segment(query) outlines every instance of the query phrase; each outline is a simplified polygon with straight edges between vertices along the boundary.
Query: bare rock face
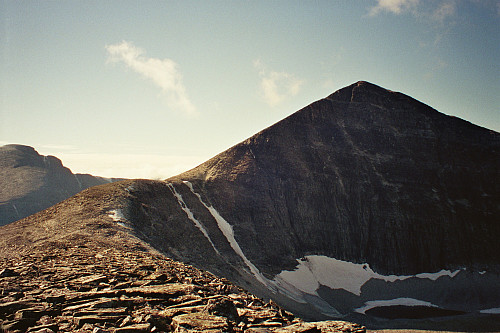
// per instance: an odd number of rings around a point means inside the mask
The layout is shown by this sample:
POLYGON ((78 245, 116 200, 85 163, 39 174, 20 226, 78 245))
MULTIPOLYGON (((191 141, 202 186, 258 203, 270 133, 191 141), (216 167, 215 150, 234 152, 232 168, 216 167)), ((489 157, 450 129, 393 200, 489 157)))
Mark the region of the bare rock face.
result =
POLYGON ((365 82, 359 82, 305 108, 196 168, 170 180, 180 185, 182 180, 191 182, 206 201, 215 206, 221 215, 233 224, 241 243, 254 263, 274 274, 285 258, 291 262, 308 254, 320 254, 352 262, 367 263, 380 273, 397 274, 412 274, 470 265, 487 266, 491 263, 500 263, 500 244, 494 240, 500 235, 500 187, 499 180, 500 134, 442 114, 407 96, 389 91, 365 82))
POLYGON ((4 225, 35 213, 66 199, 86 188, 97 185, 106 183, 114 180, 83 174, 73 174, 68 168, 64 167, 59 159, 53 156, 41 156, 32 147, 20 145, 5 145, 0 148, 0 225, 4 225))

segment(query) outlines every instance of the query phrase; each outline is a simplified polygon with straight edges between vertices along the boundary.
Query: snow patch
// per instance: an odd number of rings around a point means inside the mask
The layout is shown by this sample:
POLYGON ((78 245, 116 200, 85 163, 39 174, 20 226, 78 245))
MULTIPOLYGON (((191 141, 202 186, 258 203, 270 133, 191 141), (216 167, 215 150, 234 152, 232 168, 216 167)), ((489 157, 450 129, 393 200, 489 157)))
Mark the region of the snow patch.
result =
POLYGON ((434 281, 443 276, 448 276, 452 278, 456 276, 460 271, 461 270, 456 270, 453 272, 452 272, 449 270, 441 270, 441 271, 433 273, 420 273, 415 275, 415 277, 425 279, 423 278, 429 279, 434 281))
POLYGON ((167 183, 167 185, 173 194, 176 198, 181 208, 186 214, 187 216, 203 234, 207 239, 210 243, 216 253, 220 255, 219 251, 216 248, 209 235, 207 231, 204 227, 200 222, 200 221, 195 218, 194 215, 190 209, 189 209, 185 203, 181 194, 177 192, 173 184, 169 183, 167 183))
POLYGON ((234 235, 234 231, 231 225, 220 215, 216 209, 212 206, 207 205, 202 199, 200 195, 195 191, 192 184, 188 181, 182 182, 197 196, 199 200, 206 208, 211 214, 214 218, 219 228, 233 249, 248 267, 253 275, 264 285, 272 288, 270 281, 263 276, 255 265, 246 257, 241 248, 237 242, 234 235))
POLYGON ((437 306, 429 302, 424 301, 411 298, 396 298, 398 299, 384 300, 367 301, 364 306, 359 308, 355 309, 355 312, 365 314, 365 312, 369 310, 377 307, 388 306, 396 306, 400 305, 405 306, 424 306, 433 307, 437 308, 437 306))
POLYGON ((492 308, 490 309, 480 310, 480 313, 487 314, 500 314, 500 308, 492 308))
POLYGON ((127 228, 127 226, 122 222, 126 222, 127 221, 122 212, 120 209, 117 209, 109 211, 108 216, 112 218, 113 220, 113 221, 117 222, 117 224, 123 227, 127 228))
POLYGON ((443 270, 433 273, 422 273, 415 275, 402 276, 394 275, 382 275, 373 271, 368 264, 357 264, 324 256, 312 255, 297 260, 298 264, 297 268, 292 271, 283 271, 273 278, 276 282, 284 287, 291 284, 295 288, 305 293, 317 295, 316 291, 320 284, 328 287, 332 289, 343 289, 357 295, 361 295, 361 288, 369 279, 378 279, 390 282, 407 279, 412 277, 426 279, 435 280, 443 276, 448 276, 453 277, 461 271, 459 270, 452 272, 448 270, 443 270))

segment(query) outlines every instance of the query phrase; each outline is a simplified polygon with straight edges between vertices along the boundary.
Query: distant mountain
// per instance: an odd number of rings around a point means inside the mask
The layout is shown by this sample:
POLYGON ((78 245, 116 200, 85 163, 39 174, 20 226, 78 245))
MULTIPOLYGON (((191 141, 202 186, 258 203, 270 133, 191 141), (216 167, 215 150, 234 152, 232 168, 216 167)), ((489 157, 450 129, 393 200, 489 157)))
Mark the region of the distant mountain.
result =
POLYGON ((22 145, 6 145, 0 147, 0 225, 4 225, 40 211, 68 198, 82 190, 89 187, 118 180, 99 177, 86 174, 73 174, 68 168, 64 167, 59 159, 53 156, 43 156, 37 153, 34 148, 22 145))
MULTIPOLYGON (((22 221, 23 225, 51 225, 68 221, 62 229, 67 231, 111 221, 172 259, 188 263, 228 279, 261 297, 270 298, 294 313, 308 319, 342 318, 375 327, 416 328, 462 330, 484 328, 490 330, 500 330, 500 213, 500 134, 439 112, 409 96, 382 88, 367 82, 358 82, 317 101, 195 168, 165 181, 139 180, 105 185, 98 189, 104 193, 97 197, 94 191, 87 191, 49 210, 22 221), (83 206, 88 211, 85 216, 79 213, 83 206)), ((31 235, 9 231, 12 240, 25 239, 29 245, 31 235)), ((61 230, 53 229, 46 238, 57 238, 61 230)))

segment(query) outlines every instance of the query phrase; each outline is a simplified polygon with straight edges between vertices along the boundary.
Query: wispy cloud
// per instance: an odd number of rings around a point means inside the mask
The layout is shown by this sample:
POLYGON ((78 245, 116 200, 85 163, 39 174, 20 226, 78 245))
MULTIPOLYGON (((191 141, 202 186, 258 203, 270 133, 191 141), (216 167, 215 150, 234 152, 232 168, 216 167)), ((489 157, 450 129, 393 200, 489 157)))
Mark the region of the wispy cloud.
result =
POLYGON ((371 16, 377 15, 381 12, 390 12, 394 14, 400 14, 408 11, 413 10, 418 6, 419 0, 377 0, 377 5, 371 8, 369 14, 371 16))
POLYGON ((375 16, 381 13, 386 12, 397 15, 409 13, 418 18, 424 18, 441 23, 446 19, 456 15, 457 0, 445 0, 421 3, 420 0, 376 0, 377 4, 369 9, 369 16, 375 16))
POLYGON ((283 102, 285 99, 295 95, 300 91, 303 81, 291 74, 284 72, 278 72, 266 69, 266 68, 260 60, 254 60, 254 67, 259 71, 261 92, 262 92, 264 100, 271 106, 275 106, 283 102))
POLYGON ((196 114, 196 108, 190 100, 187 94, 186 89, 182 81, 182 76, 179 70, 177 63, 172 60, 167 58, 163 59, 149 58, 144 56, 144 51, 126 40, 120 43, 106 46, 110 62, 122 62, 127 66, 141 75, 153 81, 156 85, 160 87, 162 91, 166 96, 169 107, 186 113, 190 115, 196 114))
POLYGON ((456 13, 456 2, 451 0, 450 1, 446 1, 440 4, 433 12, 431 17, 435 20, 441 22, 442 22, 447 18, 455 15, 456 13))

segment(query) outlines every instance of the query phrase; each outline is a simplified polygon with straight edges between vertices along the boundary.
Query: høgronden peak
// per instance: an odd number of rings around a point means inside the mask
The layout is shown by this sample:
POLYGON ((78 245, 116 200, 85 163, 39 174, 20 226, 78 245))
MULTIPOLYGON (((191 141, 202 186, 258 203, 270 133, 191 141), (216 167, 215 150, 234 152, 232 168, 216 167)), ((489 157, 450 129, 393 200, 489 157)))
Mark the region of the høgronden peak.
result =
POLYGON ((23 218, 49 207, 74 195, 84 189, 97 185, 120 180, 93 176, 88 174, 74 174, 62 164, 61 160, 53 156, 42 156, 34 148, 23 145, 9 144, 11 145, 0 146, 0 226, 23 218))
MULTIPOLYGON (((365 82, 358 82, 308 106, 193 169, 164 181, 140 180, 119 182, 87 190, 78 195, 79 206, 85 206, 86 214, 77 213, 74 198, 29 218, 5 227, 2 233, 14 237, 16 225, 44 225, 48 237, 55 237, 61 229, 69 230, 82 224, 115 221, 118 228, 137 237, 170 258, 188 263, 228 279, 261 297, 270 298, 296 314, 309 319, 341 318, 386 327, 396 318, 416 319, 411 325, 428 325, 427 318, 433 317, 440 327, 452 322, 466 322, 493 317, 500 307, 500 193, 499 173, 500 137, 498 133, 443 114, 408 96, 365 82), (95 196, 96 188, 114 200, 103 201, 101 195, 95 196), (56 225, 62 221, 64 215, 64 229, 56 225)), ((13 238, 3 240, 7 247, 13 238)))

